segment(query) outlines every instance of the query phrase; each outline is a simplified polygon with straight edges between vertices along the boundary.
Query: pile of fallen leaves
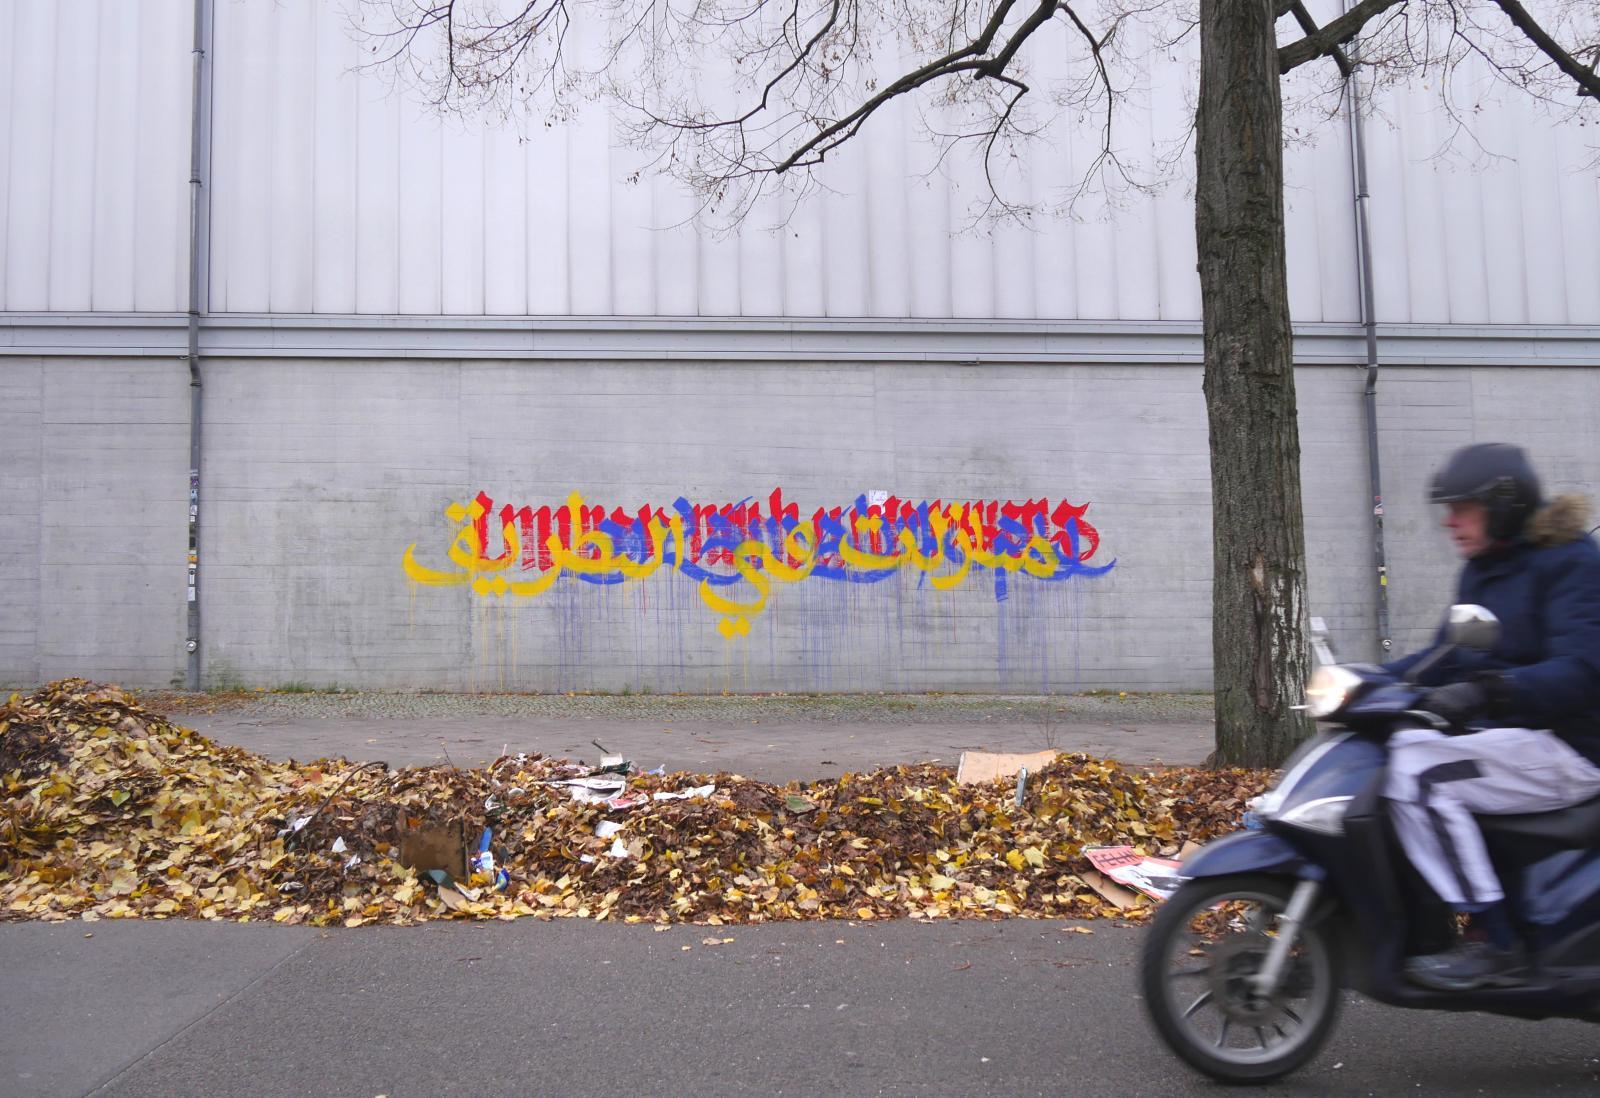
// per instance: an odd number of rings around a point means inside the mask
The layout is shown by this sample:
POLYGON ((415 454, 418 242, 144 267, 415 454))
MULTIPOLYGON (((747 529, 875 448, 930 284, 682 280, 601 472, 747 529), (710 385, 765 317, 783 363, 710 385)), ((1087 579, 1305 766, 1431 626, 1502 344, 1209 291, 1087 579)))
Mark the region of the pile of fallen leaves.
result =
POLYGON ((1029 779, 1020 807, 1011 781, 959 786, 950 767, 909 766, 780 787, 728 775, 628 775, 623 801, 582 803, 556 782, 574 773, 567 761, 517 754, 480 769, 386 767, 335 760, 278 764, 240 748, 221 746, 146 709, 116 689, 68 679, 0 707, 0 918, 175 916, 317 923, 409 922, 447 916, 511 918, 528 915, 710 924, 816 918, 1126 915, 1084 885, 1085 847, 1127 844, 1156 855, 1236 828, 1246 800, 1265 787, 1267 772, 1190 769, 1148 773, 1084 755, 1065 755, 1029 779), (499 891, 492 876, 440 884, 399 863, 399 844, 408 829, 459 822, 473 836, 490 827, 494 858, 510 879, 499 891))

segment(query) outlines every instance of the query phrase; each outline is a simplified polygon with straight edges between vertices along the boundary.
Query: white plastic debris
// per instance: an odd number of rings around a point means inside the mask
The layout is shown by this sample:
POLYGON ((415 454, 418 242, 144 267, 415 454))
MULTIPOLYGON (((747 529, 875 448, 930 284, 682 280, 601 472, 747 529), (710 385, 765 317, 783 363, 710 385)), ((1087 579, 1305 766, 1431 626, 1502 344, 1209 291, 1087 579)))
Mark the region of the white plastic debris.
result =
POLYGON ((299 832, 310 822, 313 817, 312 814, 292 819, 285 828, 281 829, 278 833, 278 837, 284 837, 299 832))
POLYGON ((658 792, 653 795, 653 799, 657 801, 663 801, 675 799, 690 799, 709 796, 715 792, 714 783, 678 791, 668 791, 658 792))
POLYGON ((338 836, 335 840, 330 849, 332 853, 337 854, 345 853, 347 848, 342 836, 338 836))
POLYGON ((577 778, 557 780, 548 784, 566 787, 571 797, 581 803, 593 803, 603 801, 621 794, 626 788, 626 780, 619 777, 581 777, 577 778))

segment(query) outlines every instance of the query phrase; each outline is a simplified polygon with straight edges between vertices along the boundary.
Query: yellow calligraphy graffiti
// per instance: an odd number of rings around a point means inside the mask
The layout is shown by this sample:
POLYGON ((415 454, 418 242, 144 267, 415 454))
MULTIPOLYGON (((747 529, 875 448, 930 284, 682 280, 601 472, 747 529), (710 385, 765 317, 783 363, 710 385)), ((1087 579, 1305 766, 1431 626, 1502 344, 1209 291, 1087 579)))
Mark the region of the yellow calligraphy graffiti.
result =
MULTIPOLYGON (((527 598, 546 594, 565 573, 599 583, 636 583, 650 578, 664 566, 684 573, 688 545, 682 516, 657 512, 642 523, 645 536, 632 539, 648 552, 619 550, 614 536, 585 522, 586 509, 581 494, 573 493, 558 512, 569 535, 548 534, 544 539, 541 575, 528 581, 508 575, 520 561, 522 572, 534 566, 523 558, 523 536, 507 507, 501 515, 502 552, 488 557, 484 534, 490 527, 484 502, 451 503, 443 513, 458 529, 445 555, 454 569, 432 568, 418 561, 415 542, 406 548, 401 561, 403 573, 417 585, 432 587, 467 586, 478 596, 527 598)), ((1076 560, 1066 571, 1053 539, 1035 532, 1021 546, 998 552, 986 539, 980 508, 954 504, 927 510, 927 538, 908 528, 894 532, 888 552, 868 551, 858 544, 881 544, 885 525, 878 515, 856 515, 850 525, 855 539, 837 536, 831 550, 846 568, 877 579, 908 566, 924 574, 934 590, 948 591, 964 584, 974 568, 1056 579, 1079 570, 1076 560)), ((757 538, 746 538, 722 556, 736 574, 710 574, 695 564, 699 599, 718 616, 717 630, 726 638, 749 636, 751 620, 767 610, 776 585, 796 584, 815 574, 825 550, 815 526, 800 525, 785 531, 779 553, 757 538), (736 598, 730 589, 736 585, 745 589, 736 598)), ((836 564, 828 578, 840 578, 836 564)))

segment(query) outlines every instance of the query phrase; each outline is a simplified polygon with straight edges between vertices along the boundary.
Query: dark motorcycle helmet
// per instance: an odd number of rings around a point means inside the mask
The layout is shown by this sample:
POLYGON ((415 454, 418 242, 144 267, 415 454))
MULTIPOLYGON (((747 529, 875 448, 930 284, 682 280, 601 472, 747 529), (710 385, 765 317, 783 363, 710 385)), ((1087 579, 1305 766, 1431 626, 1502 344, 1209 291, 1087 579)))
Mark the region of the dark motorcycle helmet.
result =
POLYGON ((1511 542, 1520 535, 1528 519, 1542 503, 1540 482, 1524 451, 1520 447, 1502 443, 1479 443, 1457 450, 1435 475, 1430 488, 1429 501, 1438 504, 1475 499, 1488 509, 1488 536, 1496 542, 1511 542))

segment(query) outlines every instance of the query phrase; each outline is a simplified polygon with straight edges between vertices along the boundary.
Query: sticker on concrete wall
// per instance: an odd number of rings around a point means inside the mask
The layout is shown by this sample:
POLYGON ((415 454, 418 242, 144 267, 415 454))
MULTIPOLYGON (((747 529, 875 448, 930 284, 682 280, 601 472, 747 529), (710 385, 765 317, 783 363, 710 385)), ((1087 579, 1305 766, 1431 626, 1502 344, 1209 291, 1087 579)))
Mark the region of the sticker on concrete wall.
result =
POLYGON ((887 494, 878 503, 863 494, 849 507, 819 508, 805 521, 779 488, 770 495, 765 515, 760 503, 701 505, 680 497, 668 509, 646 504, 633 512, 586 503, 576 492, 558 507, 499 505, 481 491, 468 503, 452 502, 443 511, 455 534, 444 555, 449 565, 436 567, 418 560, 416 542, 403 551, 402 573, 420 586, 468 586, 478 597, 540 597, 566 576, 587 584, 608 585, 644 581, 664 569, 696 581, 701 601, 718 616, 717 628, 724 637, 748 636, 751 619, 764 612, 782 587, 803 582, 879 583, 909 568, 936 591, 961 587, 978 574, 992 579, 996 601, 1004 601, 1015 576, 1046 582, 1104 575, 1117 563, 1090 564, 1100 545, 1100 532, 1084 518, 1089 505, 1050 500, 957 502, 900 500, 887 494))

